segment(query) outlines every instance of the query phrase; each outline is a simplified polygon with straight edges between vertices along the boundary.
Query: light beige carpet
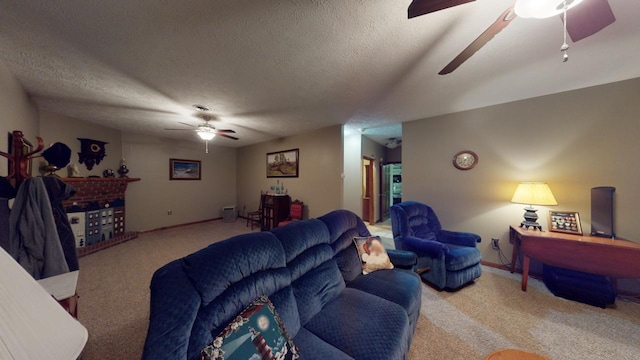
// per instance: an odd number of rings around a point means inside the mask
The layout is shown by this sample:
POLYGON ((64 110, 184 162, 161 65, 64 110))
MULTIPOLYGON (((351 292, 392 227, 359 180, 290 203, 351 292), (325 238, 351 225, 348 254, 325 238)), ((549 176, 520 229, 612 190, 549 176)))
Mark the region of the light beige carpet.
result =
POLYGON ((527 293, 520 290, 520 275, 483 266, 483 275, 474 283, 456 292, 438 292, 423 284, 423 290, 421 314, 411 348, 410 359, 483 359, 487 354, 502 348, 516 348, 544 355, 553 359, 640 359, 640 305, 618 299, 612 308, 602 309, 553 296, 540 281, 530 278, 527 293))
MULTIPOLYGON (((617 300, 615 307, 604 310, 558 298, 550 294, 538 280, 530 279, 527 293, 520 291, 520 276, 503 271, 484 267, 484 274, 474 284, 454 293, 438 292, 425 285, 423 289, 421 314, 410 351, 409 360, 438 359, 481 359, 490 352, 502 348, 517 348, 542 354, 555 359, 640 359, 640 305, 617 300)), ((240 220, 234 224, 217 221, 143 234, 138 238, 80 259, 79 296, 79 320, 88 328, 90 337, 82 359, 140 359, 147 329, 149 309, 149 285, 152 274, 158 268, 172 260, 186 255, 210 244, 250 230, 240 220)))

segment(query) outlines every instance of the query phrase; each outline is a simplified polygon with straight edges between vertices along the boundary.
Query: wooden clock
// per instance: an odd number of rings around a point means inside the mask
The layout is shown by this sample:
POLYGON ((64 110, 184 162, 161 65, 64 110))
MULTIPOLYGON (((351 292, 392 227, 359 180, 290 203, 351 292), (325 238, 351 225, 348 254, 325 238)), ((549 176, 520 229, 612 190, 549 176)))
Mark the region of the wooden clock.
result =
POLYGON ((469 170, 476 166, 479 160, 478 156, 475 152, 468 150, 464 150, 457 153, 453 156, 452 162, 455 167, 460 170, 469 170))

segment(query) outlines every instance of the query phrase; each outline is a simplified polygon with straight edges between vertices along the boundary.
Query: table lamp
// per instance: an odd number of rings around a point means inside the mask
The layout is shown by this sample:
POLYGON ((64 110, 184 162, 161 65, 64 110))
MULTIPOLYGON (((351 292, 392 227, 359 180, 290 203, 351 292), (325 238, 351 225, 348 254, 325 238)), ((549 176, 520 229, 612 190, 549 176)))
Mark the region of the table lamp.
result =
POLYGON ((511 201, 512 203, 528 204, 529 206, 524 208, 524 221, 521 222, 520 227, 527 229, 530 227, 542 231, 541 225, 537 223, 538 216, 536 213, 537 210, 531 205, 557 205, 557 202, 547 184, 543 182, 523 182, 518 185, 511 201))
POLYGON ((78 359, 88 339, 87 329, 64 310, 45 289, 15 261, 4 249, 0 248, 0 359, 44 359, 63 360, 78 359))

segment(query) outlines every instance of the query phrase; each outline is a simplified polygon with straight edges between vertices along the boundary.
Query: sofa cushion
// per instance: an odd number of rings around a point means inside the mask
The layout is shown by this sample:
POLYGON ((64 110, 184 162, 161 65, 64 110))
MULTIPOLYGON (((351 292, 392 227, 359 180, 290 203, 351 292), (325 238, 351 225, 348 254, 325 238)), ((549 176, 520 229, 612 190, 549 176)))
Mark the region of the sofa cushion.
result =
POLYGON ((299 349, 302 359, 307 360, 353 360, 353 358, 337 348, 328 343, 304 328, 300 328, 300 330, 293 340, 296 345, 299 349))
POLYGON ((299 353, 291 338, 288 334, 274 306, 270 301, 268 297, 263 295, 257 298, 252 302, 225 327, 222 332, 215 337, 213 341, 204 348, 201 355, 201 360, 242 360, 257 357, 268 354, 278 359, 290 359, 294 360, 299 358, 299 353))
POLYGON ((353 244, 353 237, 371 236, 366 226, 358 216, 347 210, 336 210, 318 218, 327 226, 329 233, 329 241, 333 250, 335 260, 345 281, 351 281, 362 274, 362 267, 356 250, 353 244))
POLYGON ((271 231, 281 243, 284 250, 294 294, 298 307, 300 318, 300 323, 303 324, 323 308, 325 304, 337 296, 345 287, 342 276, 333 257, 334 253, 329 243, 329 231, 324 223, 316 219, 291 223, 287 227, 277 228, 271 231))
POLYGON ((369 236, 367 237, 355 237, 354 242, 358 252, 358 254, 362 264, 362 273, 365 275, 369 274, 377 270, 386 269, 393 269, 394 267, 383 245, 379 236, 369 236))
POLYGON ((437 237, 435 232, 426 224, 421 224, 411 228, 412 230, 412 236, 422 239, 427 240, 432 240, 437 241, 437 237))
POLYGON ((347 283, 347 287, 360 290, 377 296, 395 303, 403 307, 407 313, 413 327, 415 327, 419 314, 421 303, 421 281, 419 276, 414 272, 394 270, 380 270, 365 276, 360 276, 353 281, 347 283))
POLYGON ((378 360, 403 359, 408 350, 409 342, 412 332, 406 312, 402 307, 394 303, 371 294, 356 289, 346 288, 339 296, 329 303, 302 327, 356 359, 378 360))
POLYGON ((446 246, 449 248, 449 252, 445 254, 445 267, 447 271, 458 271, 477 264, 480 263, 482 257, 481 253, 478 249, 474 247, 470 247, 447 244, 446 246))
MULTIPOLYGON (((238 282, 242 282, 254 275, 260 276, 261 272, 277 269, 285 268, 286 264, 285 258, 281 243, 269 232, 245 234, 230 238, 222 242, 215 243, 182 259, 184 271, 189 277, 202 298, 203 305, 206 305, 238 282)), ((247 304, 262 293, 257 293, 244 303, 247 304)))
MULTIPOLYGON (((182 269, 181 260, 175 260, 156 271, 152 278, 150 288, 150 304, 149 327, 144 346, 143 358, 148 359, 158 358, 160 354, 165 359, 184 359, 188 351, 192 327, 197 315, 201 299, 198 293, 182 269)), ((194 353, 199 354, 202 347, 194 353)))
POLYGON ((345 284, 335 263, 332 259, 304 274, 292 284, 294 295, 297 303, 301 325, 303 325, 311 318, 319 312, 330 302, 338 296, 345 289, 345 284))
POLYGON ((319 245, 325 244, 330 247, 330 242, 329 231, 324 223, 316 219, 312 219, 304 221, 299 221, 291 224, 286 228, 276 228, 270 231, 279 239, 285 252, 285 261, 289 263, 304 252, 319 245))
POLYGON ((182 268, 200 296, 200 301, 190 334, 187 358, 192 359, 197 357, 205 346, 248 304, 260 295, 275 296, 271 300, 277 305, 287 309, 285 323, 293 337, 297 331, 300 323, 297 312, 288 310, 297 308, 292 289, 287 289, 291 284, 290 273, 286 267, 284 252, 281 244, 272 234, 266 232, 240 235, 211 245, 182 259, 182 268))

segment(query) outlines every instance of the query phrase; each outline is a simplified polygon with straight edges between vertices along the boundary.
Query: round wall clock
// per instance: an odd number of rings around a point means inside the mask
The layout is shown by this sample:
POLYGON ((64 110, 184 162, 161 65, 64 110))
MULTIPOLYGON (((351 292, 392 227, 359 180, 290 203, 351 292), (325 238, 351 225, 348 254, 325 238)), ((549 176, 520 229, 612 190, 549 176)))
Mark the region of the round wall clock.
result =
POLYGON ((464 150, 455 154, 452 160, 453 164, 457 169, 462 170, 469 170, 476 166, 479 160, 478 156, 475 152, 468 150, 464 150))

